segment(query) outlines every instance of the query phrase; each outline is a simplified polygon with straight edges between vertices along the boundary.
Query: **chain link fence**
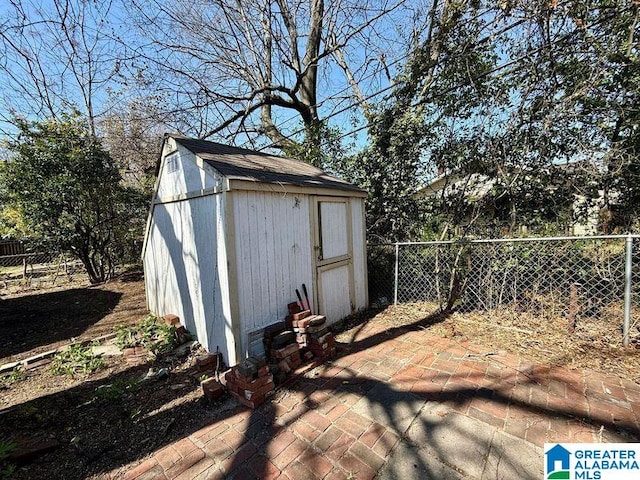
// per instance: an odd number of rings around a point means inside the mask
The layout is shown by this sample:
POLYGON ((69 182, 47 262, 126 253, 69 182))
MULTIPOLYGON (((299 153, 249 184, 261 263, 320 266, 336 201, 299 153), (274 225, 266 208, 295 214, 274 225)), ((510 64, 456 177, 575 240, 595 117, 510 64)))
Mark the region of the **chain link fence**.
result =
POLYGON ((368 292, 371 305, 375 308, 387 305, 393 301, 394 295, 395 268, 396 248, 394 244, 368 243, 367 248, 368 292))
POLYGON ((0 293, 15 293, 25 289, 57 285, 72 282, 78 274, 82 275, 84 271, 80 262, 63 255, 44 252, 0 255, 0 293))
POLYGON ((369 251, 369 285, 372 302, 389 291, 388 277, 393 278, 393 299, 395 303, 418 302, 433 302, 441 311, 474 312, 510 311, 517 315, 525 313, 541 321, 563 322, 570 333, 578 325, 586 324, 617 342, 623 340, 624 344, 640 341, 640 236, 603 236, 484 240, 452 242, 400 243, 396 245, 377 246, 369 251), (389 267, 390 257, 394 265, 389 267))

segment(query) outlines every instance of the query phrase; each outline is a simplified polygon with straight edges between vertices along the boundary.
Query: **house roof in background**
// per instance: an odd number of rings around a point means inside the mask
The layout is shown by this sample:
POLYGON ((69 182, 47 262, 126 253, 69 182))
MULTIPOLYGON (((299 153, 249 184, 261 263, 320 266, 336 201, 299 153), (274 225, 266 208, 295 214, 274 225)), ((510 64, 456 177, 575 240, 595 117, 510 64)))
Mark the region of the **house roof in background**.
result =
POLYGON ((341 179, 331 175, 305 162, 293 159, 207 141, 172 134, 167 136, 172 138, 178 143, 199 157, 222 175, 232 180, 252 181, 261 183, 294 185, 303 187, 328 188, 359 192, 365 191, 341 179))

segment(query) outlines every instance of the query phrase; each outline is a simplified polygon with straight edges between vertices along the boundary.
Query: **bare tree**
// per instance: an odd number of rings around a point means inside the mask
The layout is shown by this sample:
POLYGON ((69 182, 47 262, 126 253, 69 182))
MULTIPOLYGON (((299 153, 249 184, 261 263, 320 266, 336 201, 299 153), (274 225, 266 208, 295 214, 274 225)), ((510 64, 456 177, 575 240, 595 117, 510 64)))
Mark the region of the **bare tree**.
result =
POLYGON ((162 101, 154 97, 134 99, 121 106, 118 96, 109 100, 109 112, 103 116, 98 125, 103 144, 120 169, 125 185, 150 195, 153 188, 157 161, 163 138, 164 126, 160 124, 162 101))
POLYGON ((154 49, 145 45, 138 50, 146 64, 146 76, 157 80, 155 88, 170 98, 185 115, 185 128, 205 138, 221 134, 228 137, 266 135, 277 148, 291 147, 295 142, 287 134, 301 123, 307 137, 321 126, 323 118, 322 105, 352 88, 357 101, 366 110, 367 100, 358 83, 363 79, 371 79, 374 73, 382 77, 385 73, 378 60, 383 50, 398 38, 388 33, 390 18, 406 6, 407 0, 364 1, 360 0, 252 0, 235 1, 217 0, 203 4, 190 1, 130 0, 131 15, 141 32, 152 41, 154 49), (285 120, 290 126, 287 132, 280 127, 285 120))
POLYGON ((54 0, 45 4, 31 0, 9 0, 3 12, 6 16, 0 25, 0 85, 8 111, 1 112, 7 122, 11 113, 27 116, 58 118, 61 113, 78 109, 88 120, 91 133, 95 135, 97 118, 102 114, 103 101, 108 90, 115 87, 122 63, 127 61, 122 44, 112 32, 113 2, 88 2, 81 0, 54 0))

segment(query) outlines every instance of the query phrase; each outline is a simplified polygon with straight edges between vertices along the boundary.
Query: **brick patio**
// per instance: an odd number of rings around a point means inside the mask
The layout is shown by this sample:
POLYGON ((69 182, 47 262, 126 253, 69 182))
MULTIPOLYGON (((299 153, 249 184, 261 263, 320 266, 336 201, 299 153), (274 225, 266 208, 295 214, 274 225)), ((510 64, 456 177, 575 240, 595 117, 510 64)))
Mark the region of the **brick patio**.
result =
MULTIPOLYGON (((514 355, 485 352, 479 347, 433 336, 422 328, 390 328, 372 321, 358 328, 351 343, 341 349, 332 363, 301 373, 277 392, 271 401, 254 411, 238 408, 220 420, 158 451, 123 476, 127 479, 213 479, 218 478, 259 479, 370 479, 380 475, 400 475, 395 463, 402 462, 403 448, 420 448, 441 462, 450 474, 437 473, 431 465, 417 465, 424 456, 417 456, 413 466, 428 471, 436 478, 493 478, 486 465, 466 465, 465 459, 448 458, 438 442, 456 433, 447 430, 458 424, 473 425, 479 436, 489 435, 492 449, 501 442, 535 453, 530 478, 535 478, 535 466, 544 442, 636 442, 640 431, 640 385, 588 371, 528 364, 514 355), (439 418, 450 419, 449 423, 438 424, 439 418)), ((524 479, 523 469, 511 468, 524 479)))

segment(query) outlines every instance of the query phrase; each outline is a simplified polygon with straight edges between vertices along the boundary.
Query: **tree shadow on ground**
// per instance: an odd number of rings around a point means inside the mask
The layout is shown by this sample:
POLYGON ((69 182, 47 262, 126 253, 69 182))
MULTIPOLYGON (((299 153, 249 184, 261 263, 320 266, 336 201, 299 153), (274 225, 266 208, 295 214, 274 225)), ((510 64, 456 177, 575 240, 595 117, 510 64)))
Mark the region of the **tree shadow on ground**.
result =
POLYGON ((101 320, 117 306, 123 294, 119 292, 93 288, 76 288, 60 291, 28 295, 0 300, 0 336, 3 340, 0 344, 0 359, 18 355, 33 349, 76 337, 80 335, 88 328, 101 320))
MULTIPOLYGON (((168 379, 144 384, 136 384, 147 372, 152 364, 156 369, 169 364, 158 362, 129 367, 118 373, 78 384, 68 389, 31 400, 0 411, 0 440, 41 439, 55 438, 61 445, 56 449, 39 457, 33 462, 17 470, 15 478, 59 478, 78 479, 110 471, 144 456, 221 418, 229 411, 236 412, 240 409, 234 401, 228 401, 212 409, 200 396, 192 394, 200 389, 195 370, 173 371, 168 379)), ((19 382, 12 388, 20 388, 19 382)))
POLYGON ((342 321, 340 325, 336 327, 336 332, 342 332, 346 330, 351 330, 350 335, 350 339, 346 344, 349 350, 349 354, 362 351, 386 341, 397 338, 411 331, 420 331, 447 320, 453 312, 451 311, 436 311, 424 317, 413 322, 402 325, 389 328, 360 340, 356 340, 358 336, 376 316, 379 313, 384 310, 376 309, 370 309, 359 313, 342 321))
MULTIPOLYGON (((303 438, 298 427, 314 426, 316 412, 328 415, 337 404, 352 406, 359 403, 367 407, 371 419, 391 432, 405 444, 415 446, 406 450, 402 462, 408 462, 426 478, 440 478, 442 472, 426 461, 419 448, 428 447, 432 455, 446 457, 447 445, 438 440, 445 428, 456 430, 458 426, 442 424, 437 415, 424 415, 423 409, 426 404, 447 406, 456 409, 477 398, 505 406, 512 405, 526 412, 569 420, 577 418, 572 408, 549 405, 544 401, 519 399, 498 377, 493 385, 477 386, 460 384, 448 389, 435 381, 427 388, 406 389, 400 381, 385 381, 357 368, 358 356, 370 348, 374 357, 384 361, 380 346, 409 332, 416 331, 438 319, 430 316, 408 325, 390 329, 344 345, 335 359, 329 364, 320 366, 306 376, 291 377, 279 391, 291 393, 293 403, 287 407, 282 399, 268 403, 250 412, 230 399, 213 408, 194 394, 199 384, 193 369, 173 372, 168 380, 150 384, 135 391, 127 390, 127 385, 144 374, 149 365, 134 367, 99 380, 85 382, 67 390, 33 400, 0 412, 0 438, 36 432, 56 437, 63 445, 55 451, 44 455, 28 467, 18 470, 16 478, 43 478, 52 475, 54 465, 64 465, 66 478, 84 478, 113 471, 155 452, 167 445, 196 433, 205 453, 192 457, 194 466, 204 461, 203 468, 215 468, 220 478, 267 478, 276 468, 270 456, 281 439, 292 427, 298 437, 287 447, 294 458, 290 467, 302 478, 312 478, 313 469, 320 470, 329 458, 356 475, 363 464, 349 449, 357 439, 344 429, 327 450, 319 443, 321 436, 311 442, 303 438), (122 394, 96 400, 100 385, 121 385, 122 394), (411 424, 423 445, 417 445, 407 430, 411 424), (206 433, 199 430, 208 425, 206 433)), ((603 412, 602 416, 594 415, 588 421, 614 431, 624 428, 637 435, 636 425, 621 425, 603 412)), ((519 381, 526 388, 539 385, 546 380, 534 371, 520 377, 519 381)), ((480 431, 475 435, 459 430, 452 435, 472 437, 468 440, 480 444, 483 437, 480 431)), ((502 459, 504 469, 518 471, 517 464, 505 454, 502 459)), ((381 437, 385 447, 393 448, 393 439, 381 437)), ((391 465, 388 472, 399 475, 398 465, 391 465)), ((156 465, 152 474, 162 475, 162 466, 156 465)), ((481 383, 472 374, 465 381, 481 383)))

